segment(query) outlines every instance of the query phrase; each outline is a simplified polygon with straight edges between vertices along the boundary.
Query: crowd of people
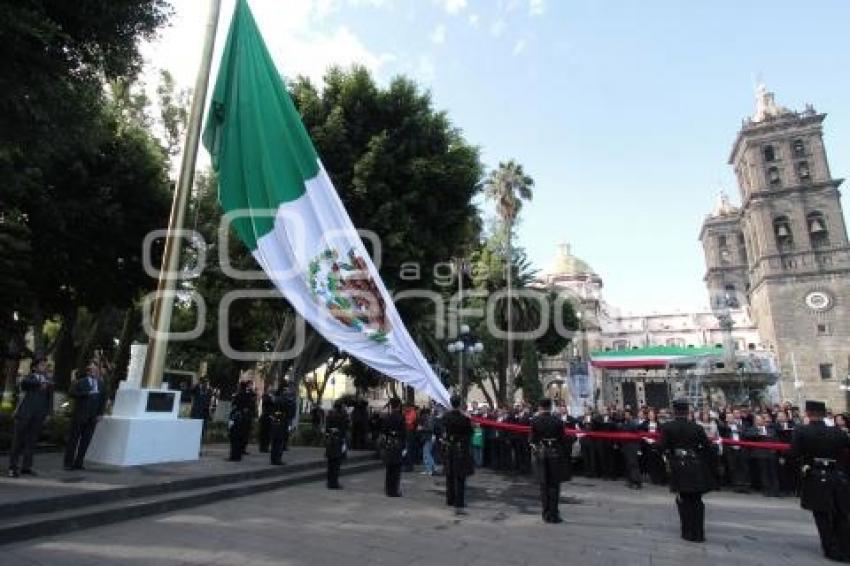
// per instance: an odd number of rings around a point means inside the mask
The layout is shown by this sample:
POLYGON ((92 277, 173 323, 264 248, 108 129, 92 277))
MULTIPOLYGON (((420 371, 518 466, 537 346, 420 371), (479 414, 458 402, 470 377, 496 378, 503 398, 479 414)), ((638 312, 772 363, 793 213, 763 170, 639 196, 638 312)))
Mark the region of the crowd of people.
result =
MULTIPOLYGON (((689 413, 688 419, 702 427, 713 446, 711 468, 716 484, 736 492, 760 492, 766 497, 794 496, 799 490, 799 465, 787 451, 779 448, 777 444, 790 444, 794 430, 808 421, 797 406, 785 405, 707 408, 689 413), (748 441, 747 446, 737 446, 727 441, 748 441), (758 448, 757 444, 765 444, 769 449, 758 448)), ((631 489, 641 489, 645 483, 667 485, 669 476, 660 442, 648 433, 641 441, 595 438, 582 434, 586 432, 613 432, 658 433, 663 423, 673 421, 672 410, 665 408, 642 407, 638 409, 608 407, 598 410, 587 408, 584 415, 572 416, 564 405, 556 405, 552 412, 577 441, 570 452, 575 473, 608 481, 623 480, 631 489)), ((519 404, 511 409, 492 409, 474 402, 468 408, 468 414, 485 420, 485 426, 475 424, 471 442, 475 466, 521 474, 532 474, 532 453, 528 433, 487 426, 486 422, 530 426, 536 410, 527 404, 519 404)), ((416 407, 408 404, 402 411, 407 432, 403 470, 412 472, 414 465, 422 465, 421 474, 432 475, 438 471, 441 457, 442 421, 443 410, 439 407, 416 407)), ((848 433, 846 415, 827 413, 826 424, 848 433)), ((370 427, 372 439, 376 438, 381 421, 364 415, 362 427, 370 427)))

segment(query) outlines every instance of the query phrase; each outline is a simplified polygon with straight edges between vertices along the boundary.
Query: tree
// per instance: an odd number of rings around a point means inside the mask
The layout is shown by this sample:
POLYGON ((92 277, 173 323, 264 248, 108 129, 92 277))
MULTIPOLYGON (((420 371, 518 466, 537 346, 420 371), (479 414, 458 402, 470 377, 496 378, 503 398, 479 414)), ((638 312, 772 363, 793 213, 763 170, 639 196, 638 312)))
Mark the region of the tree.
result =
MULTIPOLYGON (((5 66, 0 78, 0 173, 5 181, 0 191, 0 208, 6 216, 16 216, 18 245, 29 250, 30 261, 16 263, 14 277, 27 283, 27 304, 13 306, 28 324, 13 326, 11 343, 18 343, 29 325, 33 326, 35 350, 61 349, 63 364, 57 364, 57 378, 66 381, 74 358, 73 328, 79 306, 91 300, 94 311, 126 300, 124 293, 133 294, 139 278, 139 242, 134 213, 140 220, 137 226, 146 232, 154 215, 160 225, 163 200, 158 196, 167 195, 156 144, 141 126, 122 127, 129 122, 120 115, 116 88, 104 89, 105 80, 119 85, 123 79, 132 79, 142 66, 138 40, 149 37, 169 18, 170 8, 166 0, 80 0, 70 3, 29 0, 0 0, 0 58, 5 66), (62 315, 62 329, 52 347, 47 346, 42 328, 53 315, 62 315)), ((13 286, 3 279, 0 295, 14 292, 13 286)))
MULTIPOLYGON (((503 223, 505 234, 505 249, 504 253, 508 296, 510 296, 512 287, 513 278, 511 274, 513 228, 523 202, 531 200, 534 181, 530 176, 526 175, 522 166, 511 160, 507 162, 500 162, 498 168, 492 171, 484 183, 485 195, 496 203, 498 213, 503 223)), ((508 338, 505 342, 507 370, 509 375, 508 386, 508 398, 513 399, 513 352, 511 332, 513 327, 514 319, 512 312, 512 301, 508 300, 506 317, 508 338)))
MULTIPOLYGON (((381 238, 381 255, 377 260, 382 277, 388 288, 396 292, 412 289, 442 290, 430 276, 435 265, 474 246, 480 229, 478 213, 472 200, 479 190, 478 184, 482 171, 477 148, 469 145, 443 112, 434 111, 430 97, 407 78, 395 78, 386 89, 378 87, 366 68, 356 66, 348 70, 332 67, 325 76, 323 89, 319 91, 305 78, 297 78, 291 86, 291 93, 320 156, 355 226, 372 231, 381 238), (417 266, 420 276, 407 278, 399 275, 404 264, 417 266)), ((400 314, 420 345, 427 345, 420 331, 428 326, 423 321, 436 316, 436 310, 430 301, 408 299, 397 304, 400 314)), ((291 343, 291 336, 280 335, 275 342, 282 347, 291 343)), ((291 368, 296 380, 301 378, 296 368, 291 368)))
POLYGON ((538 354, 534 341, 524 341, 522 348, 522 384, 523 399, 528 403, 535 404, 544 394, 538 371, 538 354))

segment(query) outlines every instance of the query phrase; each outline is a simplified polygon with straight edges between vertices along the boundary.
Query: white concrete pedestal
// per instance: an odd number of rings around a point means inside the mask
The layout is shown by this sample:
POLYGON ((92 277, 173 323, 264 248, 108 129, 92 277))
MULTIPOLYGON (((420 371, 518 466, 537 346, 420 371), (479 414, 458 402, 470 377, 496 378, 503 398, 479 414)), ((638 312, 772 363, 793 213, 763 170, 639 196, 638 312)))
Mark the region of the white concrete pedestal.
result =
POLYGON ((96 427, 86 459, 88 461, 119 466, 128 466, 180 461, 197 460, 199 456, 203 421, 199 419, 179 418, 179 391, 134 388, 133 383, 125 381, 120 384, 115 399, 112 415, 103 417, 96 427))

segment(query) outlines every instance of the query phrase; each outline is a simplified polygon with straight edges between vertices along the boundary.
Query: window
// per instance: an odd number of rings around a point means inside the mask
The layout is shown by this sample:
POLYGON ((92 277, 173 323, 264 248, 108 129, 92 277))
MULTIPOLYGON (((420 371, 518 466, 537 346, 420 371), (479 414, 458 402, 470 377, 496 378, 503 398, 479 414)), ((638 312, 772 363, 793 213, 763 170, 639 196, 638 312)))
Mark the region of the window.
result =
POLYGON ((774 187, 781 185, 781 180, 778 168, 774 167, 770 167, 767 171, 768 179, 769 184, 774 187))
POLYGON ((613 343, 613 346, 616 351, 622 351, 627 349, 628 347, 628 342, 624 340, 618 340, 613 343))
POLYGON ((766 145, 763 149, 764 162, 771 162, 775 161, 776 157, 774 147, 771 145, 766 145))
POLYGON ((777 247, 781 252, 791 250, 793 247, 793 237, 791 229, 790 221, 787 216, 779 216, 774 219, 774 230, 777 247))
POLYGON ((726 284, 724 288, 724 297, 725 306, 732 308, 739 308, 740 304, 738 299, 737 292, 736 288, 734 284, 726 284))
POLYGON ((792 152, 795 157, 800 157, 805 156, 805 145, 802 139, 795 139, 792 143, 792 152))
POLYGON ((797 163, 797 172, 798 178, 802 181, 808 181, 811 179, 809 167, 807 161, 801 161, 797 163))
POLYGON ((725 235, 722 235, 718 237, 718 244, 720 248, 726 248, 727 246, 727 239, 725 235))
POLYGON ((756 350, 756 344, 754 343, 749 343, 748 346, 748 350, 752 351, 756 350))
POLYGON ((829 234, 827 228, 827 224, 823 213, 818 211, 814 211, 806 215, 807 227, 812 248, 821 248, 829 245, 829 234))
POLYGON ((680 338, 668 338, 666 341, 666 346, 671 347, 684 347, 684 340, 680 338))
POLYGON ((826 336, 831 335, 831 326, 826 323, 817 323, 817 332, 818 336, 826 336))
POLYGON ((820 375, 821 379, 826 380, 831 379, 833 375, 833 364, 829 363, 821 364, 819 366, 820 375))

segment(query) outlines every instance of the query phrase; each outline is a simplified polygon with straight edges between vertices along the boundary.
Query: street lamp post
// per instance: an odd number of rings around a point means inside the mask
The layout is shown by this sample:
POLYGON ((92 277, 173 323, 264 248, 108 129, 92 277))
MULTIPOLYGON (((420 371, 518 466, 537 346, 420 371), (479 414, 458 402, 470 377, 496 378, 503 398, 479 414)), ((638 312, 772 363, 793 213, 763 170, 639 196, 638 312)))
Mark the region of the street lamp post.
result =
POLYGON ((484 346, 472 333, 469 326, 461 323, 457 340, 449 342, 447 348, 450 353, 458 353, 458 385, 461 397, 465 400, 467 392, 467 386, 464 369, 464 357, 466 356, 470 362, 475 355, 479 354, 484 351, 484 346))

